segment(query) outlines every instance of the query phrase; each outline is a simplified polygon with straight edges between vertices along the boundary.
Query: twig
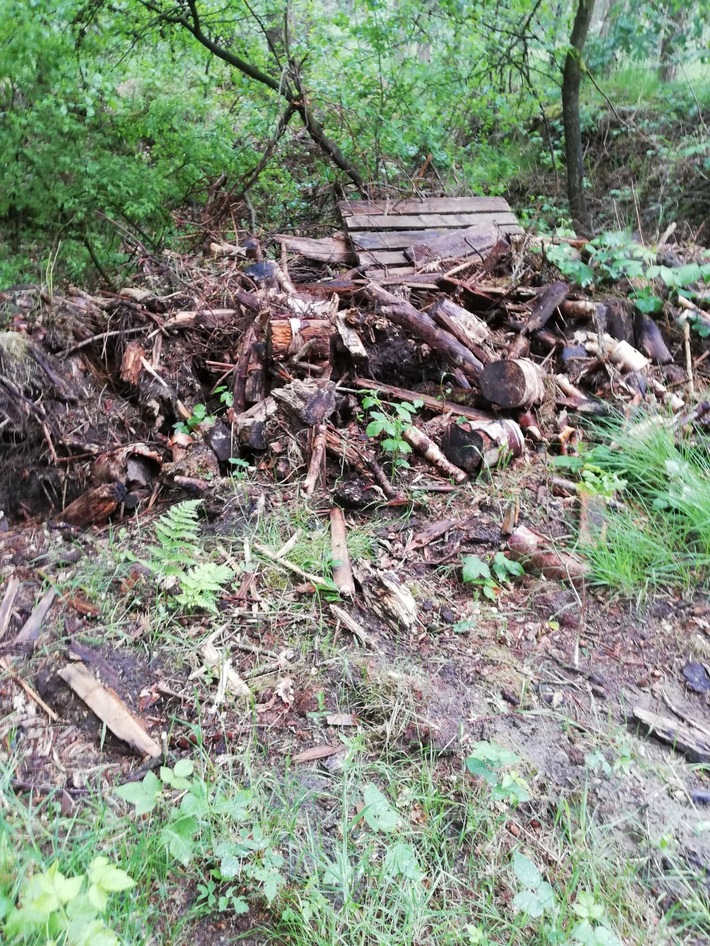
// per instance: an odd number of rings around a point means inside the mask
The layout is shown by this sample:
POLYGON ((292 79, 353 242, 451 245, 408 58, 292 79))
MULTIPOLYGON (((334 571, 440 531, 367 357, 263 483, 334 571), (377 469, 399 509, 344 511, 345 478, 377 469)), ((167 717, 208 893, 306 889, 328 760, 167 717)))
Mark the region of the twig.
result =
POLYGON ((693 400, 695 396, 695 391, 693 369, 692 357, 690 341, 690 325, 687 319, 683 323, 684 345, 686 364, 686 370, 688 382, 688 395, 690 400, 693 400))
POLYGON ((36 692, 14 669, 10 660, 5 656, 0 659, 0 665, 17 684, 23 689, 27 696, 41 708, 53 722, 57 722, 59 718, 58 714, 48 706, 40 696, 36 692))
POLYGON ((317 586, 330 586, 332 583, 329 579, 309 573, 302 569, 298 566, 286 559, 278 558, 277 555, 258 542, 253 542, 253 549, 266 558, 278 567, 289 571, 308 581, 317 586))

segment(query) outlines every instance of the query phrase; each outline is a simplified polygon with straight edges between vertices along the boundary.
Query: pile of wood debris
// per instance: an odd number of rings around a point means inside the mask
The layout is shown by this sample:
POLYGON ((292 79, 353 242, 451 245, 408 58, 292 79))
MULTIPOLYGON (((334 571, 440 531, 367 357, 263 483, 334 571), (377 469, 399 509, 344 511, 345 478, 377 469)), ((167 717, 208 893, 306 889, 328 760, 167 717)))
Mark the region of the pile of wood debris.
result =
MULTIPOLYGON (((453 258, 435 254, 420 239, 410 267, 374 280, 348 262, 351 252, 341 235, 321 241, 281 236, 281 262, 268 259, 254 238, 237 245, 212 242, 201 256, 144 261, 143 285, 91 295, 76 288, 50 298, 37 289, 8 290, 0 295, 7 327, 0 335, 1 507, 5 529, 39 516, 80 528, 154 505, 159 495, 174 502, 188 494, 209 496, 219 481, 247 463, 262 475, 295 484, 306 497, 329 491, 332 505, 356 507, 407 502, 413 489, 446 492, 522 456, 528 449, 567 453, 575 448, 579 415, 598 415, 647 403, 662 403, 682 419, 687 395, 706 383, 708 343, 688 330, 687 311, 668 305, 658 321, 637 310, 627 297, 574 292, 545 259, 542 242, 511 224, 508 235, 480 233, 474 249, 453 258), (403 425, 402 438, 417 459, 406 472, 392 469, 391 457, 365 430, 369 419, 361 404, 365 391, 379 399, 385 414, 398 404, 417 405, 412 424, 403 425)), ((523 531, 510 543, 529 556, 537 538, 523 531)), ((462 247, 461 230, 457 241, 435 235, 432 246, 462 247)), ((693 316, 710 324, 710 315, 694 306, 693 316)), ((547 560, 552 575, 560 563, 547 560)), ((565 575, 577 566, 563 562, 565 575)))

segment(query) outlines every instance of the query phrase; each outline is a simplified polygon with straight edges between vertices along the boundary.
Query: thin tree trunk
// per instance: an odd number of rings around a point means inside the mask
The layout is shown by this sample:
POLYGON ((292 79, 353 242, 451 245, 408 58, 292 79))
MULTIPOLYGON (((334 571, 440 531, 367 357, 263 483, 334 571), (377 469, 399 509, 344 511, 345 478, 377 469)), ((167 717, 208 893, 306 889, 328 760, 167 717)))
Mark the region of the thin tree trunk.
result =
POLYGON ((564 69, 562 91, 563 120, 565 133, 565 150, 567 169, 567 193, 573 222, 578 232, 584 235, 591 235, 592 227, 584 192, 584 176, 583 153, 580 122, 579 98, 582 70, 582 56, 594 10, 594 0, 578 0, 570 42, 570 48, 567 54, 564 69))
POLYGON ((661 43, 659 62, 659 77, 664 83, 674 81, 677 76, 678 67, 677 54, 682 45, 682 39, 691 4, 679 8, 674 12, 668 11, 661 43))

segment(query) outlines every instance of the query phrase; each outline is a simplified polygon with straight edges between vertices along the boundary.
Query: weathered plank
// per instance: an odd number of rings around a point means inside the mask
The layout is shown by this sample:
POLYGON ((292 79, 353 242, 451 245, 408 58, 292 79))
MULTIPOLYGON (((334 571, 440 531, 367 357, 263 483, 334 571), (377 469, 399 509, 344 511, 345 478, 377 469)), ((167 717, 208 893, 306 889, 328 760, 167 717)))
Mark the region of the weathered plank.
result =
POLYGON ((359 255, 359 261, 361 265, 372 266, 410 266, 412 262, 403 251, 376 250, 374 251, 362 251, 359 255))
POLYGON ((450 231, 428 243, 412 247, 409 253, 410 261, 418 264, 439 258, 464 258, 474 254, 482 255, 490 251, 499 239, 499 234, 495 227, 487 225, 478 225, 459 230, 450 231))
POLYGON ((283 234, 275 234, 274 239, 280 243, 289 251, 314 260, 335 263, 350 263, 353 255, 342 237, 338 235, 320 239, 306 238, 283 234))
MULTIPOLYGON (((434 229, 431 230, 377 231, 361 231, 350 234, 353 244, 357 250, 392 250, 403 249, 424 244, 430 244, 435 240, 448 232, 444 229, 434 229)), ((524 232, 519 226, 505 225, 500 228, 503 234, 516 234, 524 232)))
POLYGON ((411 266, 407 267, 369 268, 365 270, 365 275, 369 278, 378 282, 389 276, 409 276, 416 273, 416 269, 411 266))
POLYGON ((486 224, 497 225, 502 228, 517 225, 517 218, 512 212, 497 211, 484 213, 448 214, 425 213, 408 215, 359 215, 343 218, 347 231, 387 229, 395 226, 401 229, 424 230, 437 228, 454 229, 486 224))
POLYGON ((467 197, 465 198, 445 198, 401 199, 366 201, 343 201, 339 203, 339 209, 343 217, 374 214, 445 213, 481 213, 498 211, 509 212, 511 207, 503 197, 467 197))

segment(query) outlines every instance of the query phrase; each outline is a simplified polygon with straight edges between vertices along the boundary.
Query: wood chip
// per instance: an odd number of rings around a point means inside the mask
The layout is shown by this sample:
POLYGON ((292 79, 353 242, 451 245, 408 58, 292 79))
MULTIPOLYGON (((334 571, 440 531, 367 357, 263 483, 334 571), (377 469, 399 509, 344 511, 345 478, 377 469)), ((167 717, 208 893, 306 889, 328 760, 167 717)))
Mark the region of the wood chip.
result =
POLYGON ((358 725, 358 720, 356 715, 352 713, 345 714, 344 712, 339 714, 331 714, 326 717, 326 724, 332 726, 344 726, 346 727, 358 725))
POLYGON ((297 764, 301 764, 326 758, 344 751, 344 746, 332 746, 325 745, 321 746, 316 746, 309 749, 305 750, 293 757, 293 762, 297 764))
POLYGON ((141 755, 157 759, 162 753, 161 746, 147 733, 142 724, 131 712, 121 698, 114 692, 105 687, 81 664, 68 664, 57 673, 89 707, 114 735, 125 742, 141 755))
POLYGON ((39 636, 43 624, 56 596, 56 591, 51 587, 41 599, 24 625, 13 641, 13 645, 21 645, 34 644, 39 636))

